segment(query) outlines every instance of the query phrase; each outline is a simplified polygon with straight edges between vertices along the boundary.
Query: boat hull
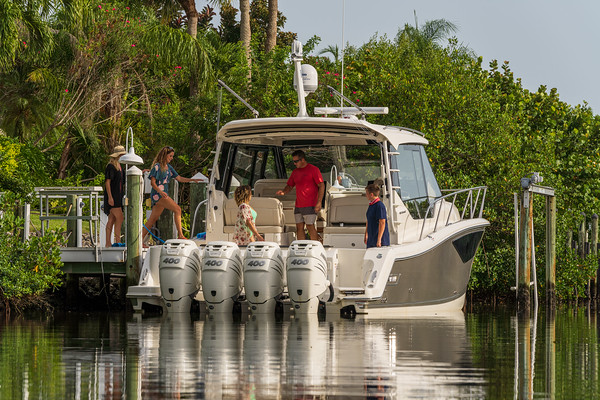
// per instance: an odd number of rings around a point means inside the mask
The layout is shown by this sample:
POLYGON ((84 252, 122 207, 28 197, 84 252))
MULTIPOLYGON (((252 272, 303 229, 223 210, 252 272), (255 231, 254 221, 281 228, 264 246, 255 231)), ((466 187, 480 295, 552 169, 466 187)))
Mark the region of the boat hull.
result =
POLYGON ((415 251, 411 254, 400 246, 393 246, 388 257, 392 262, 388 273, 383 275, 387 281, 381 296, 348 296, 342 299, 341 306, 353 305, 357 314, 365 314, 378 317, 392 317, 408 315, 434 315, 441 312, 457 311, 463 308, 475 253, 488 223, 477 224, 459 229, 455 228, 447 232, 432 235, 425 240, 434 244, 428 248, 413 246, 415 251))

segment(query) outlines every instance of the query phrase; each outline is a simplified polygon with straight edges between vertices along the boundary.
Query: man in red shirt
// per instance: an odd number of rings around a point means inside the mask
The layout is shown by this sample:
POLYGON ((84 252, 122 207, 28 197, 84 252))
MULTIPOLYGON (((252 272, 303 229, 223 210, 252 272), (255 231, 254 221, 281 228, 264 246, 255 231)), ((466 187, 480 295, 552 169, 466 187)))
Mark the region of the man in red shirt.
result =
POLYGON ((296 189, 296 199, 294 213, 295 221, 297 229, 297 239, 302 240, 306 239, 304 228, 305 223, 311 240, 319 240, 315 225, 317 217, 317 213, 321 210, 321 204, 324 194, 325 186, 319 169, 305 160, 305 153, 301 150, 297 150, 292 153, 292 158, 296 167, 292 172, 288 180, 284 189, 277 191, 276 195, 284 195, 290 192, 295 185, 296 189))

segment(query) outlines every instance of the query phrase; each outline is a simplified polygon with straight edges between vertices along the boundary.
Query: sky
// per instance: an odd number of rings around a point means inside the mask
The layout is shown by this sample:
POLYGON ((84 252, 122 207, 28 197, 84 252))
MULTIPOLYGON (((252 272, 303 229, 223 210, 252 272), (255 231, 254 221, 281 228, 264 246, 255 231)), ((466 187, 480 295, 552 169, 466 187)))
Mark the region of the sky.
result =
MULTIPOLYGON (((400 28, 407 23, 414 25, 416 12, 419 24, 435 19, 445 19, 457 25, 459 30, 454 34, 460 43, 468 47, 484 60, 483 66, 487 68, 491 60, 508 61, 515 78, 521 78, 524 87, 535 92, 540 85, 546 85, 548 89, 557 88, 561 100, 573 106, 587 102, 596 114, 600 113, 600 50, 596 41, 600 39, 600 1, 596 0, 364 0, 278 0, 280 10, 287 19, 284 30, 298 33, 298 39, 304 43, 315 34, 321 38, 318 50, 332 44, 342 48, 342 20, 344 20, 344 42, 358 47, 375 35, 394 38, 400 28)), ((207 4, 207 0, 196 0, 199 11, 207 4)), ((234 6, 239 7, 239 1, 233 0, 234 6)))
POLYGON ((318 49, 331 45, 342 46, 342 20, 344 20, 344 42, 358 47, 375 35, 394 38, 401 27, 408 23, 414 26, 416 13, 419 24, 435 19, 445 19, 457 25, 458 31, 454 34, 460 43, 470 48, 477 55, 483 57, 483 66, 487 68, 491 60, 508 61, 515 78, 521 78, 524 87, 535 92, 540 85, 546 85, 548 89, 557 88, 560 99, 574 106, 586 101, 596 114, 600 113, 600 50, 596 40, 600 39, 600 0, 494 0, 291 0, 279 0, 279 9, 287 19, 284 30, 298 33, 298 39, 304 43, 315 34, 321 38, 318 49))

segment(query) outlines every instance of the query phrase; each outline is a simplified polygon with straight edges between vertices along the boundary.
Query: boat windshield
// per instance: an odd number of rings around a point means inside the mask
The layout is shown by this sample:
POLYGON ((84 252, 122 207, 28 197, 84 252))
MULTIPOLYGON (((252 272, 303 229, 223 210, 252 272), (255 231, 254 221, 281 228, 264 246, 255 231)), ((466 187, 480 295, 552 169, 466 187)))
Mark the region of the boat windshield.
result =
POLYGON ((422 145, 400 145, 397 150, 393 146, 389 146, 390 167, 392 187, 399 195, 411 213, 414 218, 422 218, 429 204, 430 200, 441 197, 441 192, 424 149, 422 145))
MULTIPOLYGON (((372 183, 378 179, 382 179, 382 166, 381 147, 377 144, 369 144, 367 145, 347 145, 307 148, 309 149, 301 149, 305 152, 307 162, 314 165, 319 168, 325 181, 330 185, 343 190, 358 191, 363 191, 367 184, 372 183)), ((292 154, 295 149, 283 149, 284 160, 287 176, 289 176, 294 169, 294 165, 292 161, 292 154)))
POLYGON ((236 186, 243 185, 253 186, 256 181, 263 179, 287 179, 295 167, 292 161, 292 153, 299 148, 304 151, 308 162, 319 168, 323 178, 328 184, 341 190, 354 191, 363 191, 367 184, 382 178, 382 157, 381 146, 375 142, 365 145, 348 145, 316 146, 310 145, 301 147, 255 146, 224 143, 218 165, 219 177, 216 181, 217 189, 225 191, 229 198, 236 186))

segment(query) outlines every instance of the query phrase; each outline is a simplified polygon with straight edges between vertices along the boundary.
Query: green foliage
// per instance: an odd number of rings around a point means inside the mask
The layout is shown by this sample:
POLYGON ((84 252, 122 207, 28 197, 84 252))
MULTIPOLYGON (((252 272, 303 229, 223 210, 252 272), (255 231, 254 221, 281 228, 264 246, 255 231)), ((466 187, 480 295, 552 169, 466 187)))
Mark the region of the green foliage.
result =
POLYGON ((575 250, 570 249, 565 246, 559 246, 559 252, 557 256, 556 283, 556 295, 560 298, 566 300, 572 300, 581 297, 585 297, 586 284, 595 276, 599 260, 598 256, 590 255, 584 258, 580 257, 575 250))
POLYGON ((27 196, 32 193, 34 186, 40 186, 48 183, 49 179, 46 169, 45 158, 37 148, 26 144, 22 144, 15 140, 0 136, 0 192, 10 190, 17 193, 21 196, 27 196))
MULTIPOLYGON (((126 129, 131 125, 135 134, 134 146, 148 166, 160 147, 168 144, 177 150, 173 165, 185 177, 198 171, 208 174, 212 159, 218 117, 221 125, 230 120, 253 117, 246 107, 224 92, 220 116, 217 109, 220 96, 215 77, 221 79, 246 99, 264 117, 288 116, 297 114, 297 96, 292 86, 293 67, 289 57, 289 43, 295 34, 282 31, 286 17, 280 14, 278 46, 267 54, 263 51, 267 1, 252 1, 252 72, 249 68, 239 38, 237 11, 232 5, 221 6, 221 24, 217 30, 211 26, 212 10, 204 9, 197 39, 185 32, 176 3, 164 9, 146 2, 59 2, 49 18, 43 1, 34 2, 42 12, 39 17, 24 14, 20 3, 0 0, 0 32, 8 32, 0 48, 0 127, 9 138, 0 136, 0 190, 20 190, 25 195, 33 186, 99 184, 112 146, 125 143, 126 129), (27 20, 28 48, 18 41, 15 28, 27 20), (193 86, 200 88, 198 94, 189 94, 193 86)), ((364 45, 345 49, 344 94, 359 105, 388 106, 389 115, 367 117, 369 121, 389 125, 401 125, 423 131, 430 144, 427 150, 441 188, 450 189, 487 185, 485 216, 490 222, 474 264, 470 289, 482 295, 509 295, 514 282, 513 193, 519 191, 519 179, 537 170, 545 178, 544 184, 556 188, 559 237, 564 237, 567 226, 575 226, 574 214, 600 211, 600 119, 585 104, 573 107, 561 101, 556 90, 542 86, 535 92, 524 89, 507 62, 492 61, 486 70, 481 60, 454 38, 443 41, 457 29, 445 20, 434 20, 417 27, 403 26, 395 38, 373 37, 364 45)), ((330 45, 331 58, 311 54, 320 38, 314 37, 304 44, 305 62, 314 65, 319 75, 319 91, 307 97, 307 109, 337 103, 325 86, 342 89, 340 53, 330 45)), ((580 294, 594 260, 578 260, 565 250, 558 250, 557 293, 565 298, 580 294)), ((536 232, 543 231, 544 204, 534 203, 536 232)), ((543 271, 543 245, 536 245, 538 264, 543 271)))
POLYGON ((60 286, 62 282, 62 265, 59 246, 62 242, 62 236, 55 232, 48 233, 42 237, 31 237, 28 241, 23 241, 20 235, 23 227, 23 219, 16 216, 15 207, 22 202, 13 193, 7 192, 0 197, 0 211, 3 215, 0 219, 0 297, 5 303, 9 303, 24 296, 41 294, 49 289, 54 289, 60 286))

